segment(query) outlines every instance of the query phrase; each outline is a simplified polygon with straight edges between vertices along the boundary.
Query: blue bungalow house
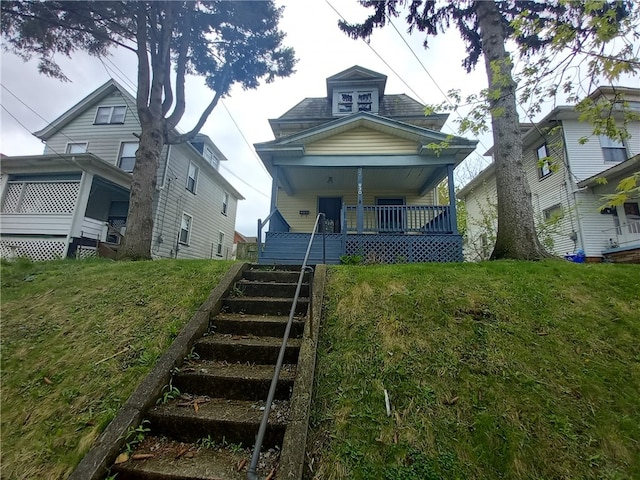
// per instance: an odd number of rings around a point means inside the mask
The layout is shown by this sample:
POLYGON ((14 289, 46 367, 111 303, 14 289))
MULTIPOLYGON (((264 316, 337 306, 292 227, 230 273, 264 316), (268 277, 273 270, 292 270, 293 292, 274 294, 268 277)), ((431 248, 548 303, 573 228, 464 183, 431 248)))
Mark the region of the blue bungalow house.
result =
MULTIPOLYGON (((425 106, 404 94, 385 94, 386 76, 356 65, 326 79, 327 95, 321 98, 306 98, 278 118, 269 120, 276 140, 253 145, 273 179, 269 218, 258 223, 259 262, 265 264, 301 264, 318 214, 325 213, 326 263, 338 263, 341 255, 361 255, 365 260, 388 263, 401 262, 462 261, 462 239, 457 230, 453 174, 453 169, 473 151, 477 142, 441 133, 447 114, 424 115, 425 106), (435 188, 443 179, 448 179, 450 204, 438 206, 435 188)), ((322 263, 322 239, 317 235, 311 251, 311 263, 322 263)))

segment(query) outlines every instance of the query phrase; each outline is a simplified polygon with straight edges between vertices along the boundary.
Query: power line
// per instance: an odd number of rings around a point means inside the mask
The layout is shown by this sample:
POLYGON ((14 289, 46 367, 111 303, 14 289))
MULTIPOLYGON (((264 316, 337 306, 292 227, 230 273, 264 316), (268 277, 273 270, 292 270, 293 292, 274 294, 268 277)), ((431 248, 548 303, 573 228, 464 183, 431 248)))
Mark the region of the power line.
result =
POLYGON ((223 168, 232 176, 238 180, 242 183, 261 195, 268 199, 270 198, 270 196, 259 190, 238 176, 234 173, 227 167, 223 165, 219 165, 223 168))
MULTIPOLYGON (((421 102, 423 104, 427 103, 417 94, 406 81, 401 77, 371 45, 371 44, 363 39, 362 40, 373 52, 396 76, 421 102)), ((330 0, 325 0, 325 3, 346 23, 346 19, 338 11, 329 1, 330 0)))
POLYGON ((255 151, 244 134, 233 116, 223 100, 220 101, 220 102, 226 111, 235 126, 242 137, 245 143, 254 156, 265 173, 270 176, 270 175, 266 168, 255 152, 255 151))

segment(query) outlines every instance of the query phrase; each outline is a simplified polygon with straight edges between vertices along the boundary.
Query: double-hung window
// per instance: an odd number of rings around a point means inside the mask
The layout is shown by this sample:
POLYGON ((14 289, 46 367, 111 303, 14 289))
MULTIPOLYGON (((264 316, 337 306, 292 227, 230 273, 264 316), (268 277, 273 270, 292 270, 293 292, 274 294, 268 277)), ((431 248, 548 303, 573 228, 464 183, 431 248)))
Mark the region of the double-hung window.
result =
POLYGON ((544 178, 551 174, 552 172, 550 163, 546 144, 542 144, 541 146, 537 148, 536 153, 537 158, 538 162, 538 174, 540 179, 544 178))
POLYGON ((188 172, 186 187, 187 190, 195 194, 196 192, 196 187, 198 175, 198 167, 192 162, 190 162, 188 172))
POLYGON ((133 172, 134 167, 136 159, 136 151, 138 150, 139 144, 138 142, 123 142, 121 145, 118 164, 119 168, 127 172, 133 172))
POLYGON ((627 160, 627 153, 625 145, 621 142, 615 139, 613 139, 605 135, 600 135, 599 138, 604 160, 606 162, 619 162, 627 160))
POLYGON ((223 192, 223 199, 221 213, 225 215, 227 215, 228 209, 229 200, 229 196, 228 192, 223 192))
POLYGON ((564 214, 561 204, 556 204, 544 210, 543 214, 545 222, 554 222, 562 218, 564 214))
POLYGON ((88 146, 87 142, 78 142, 76 143, 71 143, 67 144, 66 151, 66 153, 71 154, 77 154, 86 153, 87 151, 88 146))
POLYGON ((192 224, 192 217, 185 213, 183 213, 179 235, 179 243, 185 245, 189 244, 191 228, 192 224))
POLYGON ((216 255, 220 257, 223 256, 223 251, 225 235, 222 231, 220 231, 218 241, 216 255))
POLYGON ((103 124, 123 124, 125 120, 126 106, 102 106, 98 107, 95 119, 94 124, 98 125, 103 124))
POLYGON ((213 150, 206 145, 204 145, 203 148, 203 155, 207 162, 211 164, 215 169, 218 169, 219 164, 219 160, 215 154, 214 154, 213 150))

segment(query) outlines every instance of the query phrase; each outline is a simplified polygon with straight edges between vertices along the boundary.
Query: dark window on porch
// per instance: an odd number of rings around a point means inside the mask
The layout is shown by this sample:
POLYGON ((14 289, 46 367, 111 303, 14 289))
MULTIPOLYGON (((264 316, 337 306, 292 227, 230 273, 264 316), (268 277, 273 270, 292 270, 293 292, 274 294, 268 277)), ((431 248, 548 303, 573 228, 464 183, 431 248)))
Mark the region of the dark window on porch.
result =
POLYGON ((342 197, 318 197, 318 213, 325 213, 325 233, 341 233, 341 228, 340 215, 342 204, 342 197))
POLYGON ((394 208, 398 206, 404 206, 405 202, 403 198, 378 198, 376 201, 376 205, 384 208, 378 209, 378 229, 380 233, 402 233, 405 229, 405 220, 403 208, 394 208))

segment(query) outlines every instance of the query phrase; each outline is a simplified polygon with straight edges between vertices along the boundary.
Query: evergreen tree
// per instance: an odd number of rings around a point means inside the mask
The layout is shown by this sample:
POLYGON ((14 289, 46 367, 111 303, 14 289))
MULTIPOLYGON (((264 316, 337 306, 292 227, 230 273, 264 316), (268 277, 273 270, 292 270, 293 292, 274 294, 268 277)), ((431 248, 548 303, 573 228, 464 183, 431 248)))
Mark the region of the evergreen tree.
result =
MULTIPOLYGON (((514 41, 518 48, 517 54, 528 63, 521 78, 522 100, 534 102, 544 96, 555 96, 560 90, 578 99, 582 84, 592 85, 599 80, 613 82, 623 74, 636 74, 640 66, 632 41, 638 39, 638 6, 632 0, 620 1, 593 0, 582 2, 559 0, 518 1, 468 0, 449 2, 417 0, 361 0, 360 4, 375 11, 361 24, 339 23, 340 28, 353 38, 369 38, 375 28, 382 27, 391 19, 400 15, 406 5, 406 19, 411 33, 415 30, 426 33, 425 48, 430 37, 456 26, 465 44, 468 55, 463 62, 463 67, 470 72, 483 57, 488 80, 488 89, 484 94, 486 111, 490 113, 494 142, 494 154, 498 203, 498 226, 492 259, 507 258, 533 260, 549 256, 536 235, 531 195, 523 166, 522 136, 519 127, 516 91, 518 84, 513 73, 513 61, 505 46, 508 39, 514 41), (582 62, 586 64, 581 78, 571 77, 572 66, 582 62)), ((611 137, 623 138, 629 134, 612 121, 594 125, 594 133, 599 133, 604 127, 611 137)), ((474 118, 464 120, 467 128, 475 122, 474 118)))
POLYGON ((71 57, 75 51, 83 50, 94 56, 106 56, 112 48, 126 49, 136 55, 138 61, 136 105, 140 122, 139 143, 132 180, 126 235, 119 251, 119 258, 136 259, 150 259, 153 225, 152 204, 160 155, 164 145, 186 142, 197 134, 220 99, 228 94, 232 85, 239 84, 246 89, 256 88, 262 78, 268 82, 292 73, 295 62, 293 49, 282 46, 284 35, 278 28, 281 12, 272 1, 211 1, 3 1, 0 5, 2 17, 1 29, 5 48, 27 59, 38 56, 40 73, 66 80, 64 73, 53 60, 55 52, 71 57), (214 92, 195 126, 183 135, 174 130, 185 113, 185 78, 187 74, 203 76, 208 87, 214 92))

